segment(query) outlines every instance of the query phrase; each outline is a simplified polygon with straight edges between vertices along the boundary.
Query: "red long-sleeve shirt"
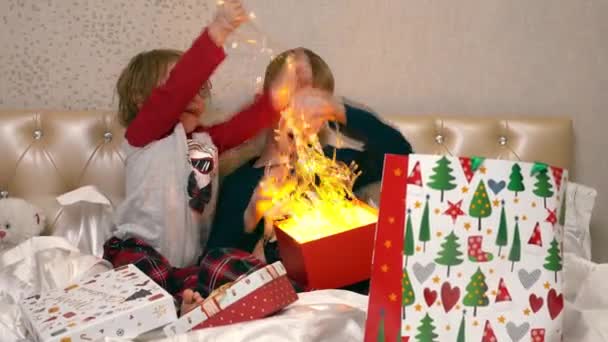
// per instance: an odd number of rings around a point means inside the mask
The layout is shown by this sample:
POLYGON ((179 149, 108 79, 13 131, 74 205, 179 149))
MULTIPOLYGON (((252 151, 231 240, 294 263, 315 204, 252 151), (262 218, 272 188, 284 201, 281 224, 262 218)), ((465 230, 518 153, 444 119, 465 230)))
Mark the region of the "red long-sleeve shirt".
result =
MULTIPOLYGON (((174 127, 178 124, 181 114, 203 85, 210 77, 217 67, 225 58, 224 50, 212 41, 206 29, 195 41, 191 47, 183 55, 172 70, 166 82, 153 90, 150 96, 146 99, 137 115, 127 128, 125 136, 130 145, 137 147, 143 147, 172 133, 174 127)), ((196 132, 208 132, 220 153, 236 146, 252 137, 261 130, 269 126, 278 119, 277 113, 272 107, 269 95, 264 94, 250 106, 232 117, 229 121, 209 127, 197 127, 196 132)))

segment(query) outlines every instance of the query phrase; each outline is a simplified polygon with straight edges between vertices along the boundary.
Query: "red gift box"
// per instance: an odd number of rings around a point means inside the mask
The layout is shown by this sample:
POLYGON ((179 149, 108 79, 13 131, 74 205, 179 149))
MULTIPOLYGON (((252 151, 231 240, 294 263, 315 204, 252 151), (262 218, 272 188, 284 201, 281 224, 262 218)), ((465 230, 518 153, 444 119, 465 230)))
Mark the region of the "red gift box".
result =
MULTIPOLYGON (((307 290, 339 288, 357 283, 370 278, 372 257, 376 222, 350 229, 336 234, 325 236, 319 239, 301 243, 281 228, 281 222, 275 225, 275 229, 280 255, 289 277, 307 290)), ((357 200, 357 205, 378 217, 376 210, 357 200)))
POLYGON ((216 291, 204 301, 200 308, 195 309, 164 328, 165 334, 170 337, 190 331, 203 328, 220 326, 263 318, 274 314, 297 300, 297 295, 286 275, 286 271, 280 262, 276 262, 239 279, 225 288, 216 291))

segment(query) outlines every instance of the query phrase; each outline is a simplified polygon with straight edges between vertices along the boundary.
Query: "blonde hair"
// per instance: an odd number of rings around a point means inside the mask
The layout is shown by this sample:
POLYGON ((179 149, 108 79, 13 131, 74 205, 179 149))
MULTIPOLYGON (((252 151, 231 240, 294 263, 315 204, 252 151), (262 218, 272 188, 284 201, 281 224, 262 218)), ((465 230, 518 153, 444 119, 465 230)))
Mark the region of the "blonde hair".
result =
POLYGON ((138 105, 150 96, 152 91, 166 74, 169 65, 177 61, 182 55, 181 51, 169 49, 158 49, 140 53, 131 59, 128 65, 121 73, 116 85, 116 90, 119 98, 118 111, 119 119, 122 125, 128 126, 138 113, 138 105))
POLYGON ((264 91, 269 91, 272 83, 278 76, 289 55, 293 53, 302 52, 306 55, 309 61, 312 71, 313 78, 312 85, 315 88, 324 90, 333 93, 334 89, 334 77, 327 63, 318 55, 309 49, 303 48, 297 48, 295 49, 288 50, 280 54, 272 60, 266 69, 264 81, 264 91))

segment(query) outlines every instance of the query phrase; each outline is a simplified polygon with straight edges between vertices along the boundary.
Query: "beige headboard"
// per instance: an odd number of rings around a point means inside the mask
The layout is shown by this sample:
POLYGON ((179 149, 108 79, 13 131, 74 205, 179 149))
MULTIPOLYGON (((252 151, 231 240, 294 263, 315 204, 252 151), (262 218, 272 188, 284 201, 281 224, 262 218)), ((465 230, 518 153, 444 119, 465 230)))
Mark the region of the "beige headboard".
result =
MULTIPOLYGON (((65 216, 55 198, 59 195, 84 185, 93 184, 106 194, 115 205, 124 197, 124 158, 119 149, 125 130, 117 124, 112 113, 91 111, 87 112, 22 111, 0 111, 0 193, 29 200, 43 209, 49 219, 49 232, 58 224, 72 222, 79 219, 65 216)), ((567 168, 572 164, 573 152, 573 134, 571 120, 566 118, 546 117, 529 117, 496 119, 463 116, 455 117, 397 115, 383 117, 402 131, 418 153, 449 153, 455 155, 472 155, 508 159, 520 159, 528 161, 540 161, 567 168)), ((245 160, 250 158, 260 146, 261 139, 257 139, 246 147, 229 152, 221 157, 222 172, 228 172, 245 160)))

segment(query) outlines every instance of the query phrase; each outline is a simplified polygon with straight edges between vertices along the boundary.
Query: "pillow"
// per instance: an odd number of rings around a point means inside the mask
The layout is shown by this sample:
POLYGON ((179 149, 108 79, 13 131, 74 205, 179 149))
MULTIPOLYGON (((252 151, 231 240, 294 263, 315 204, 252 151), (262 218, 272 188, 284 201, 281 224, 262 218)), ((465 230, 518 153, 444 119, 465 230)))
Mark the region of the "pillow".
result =
POLYGON ((57 197, 57 201, 62 207, 63 215, 66 220, 56 226, 53 236, 64 238, 79 249, 81 253, 102 258, 104 252, 103 245, 112 235, 112 231, 113 208, 109 199, 94 186, 85 186, 61 195, 57 197))
POLYGON ((566 211, 564 233, 564 251, 568 252, 589 260, 591 259, 591 249, 590 222, 592 211, 594 207, 597 194, 595 189, 579 184, 572 182, 568 182, 566 192, 566 211))

